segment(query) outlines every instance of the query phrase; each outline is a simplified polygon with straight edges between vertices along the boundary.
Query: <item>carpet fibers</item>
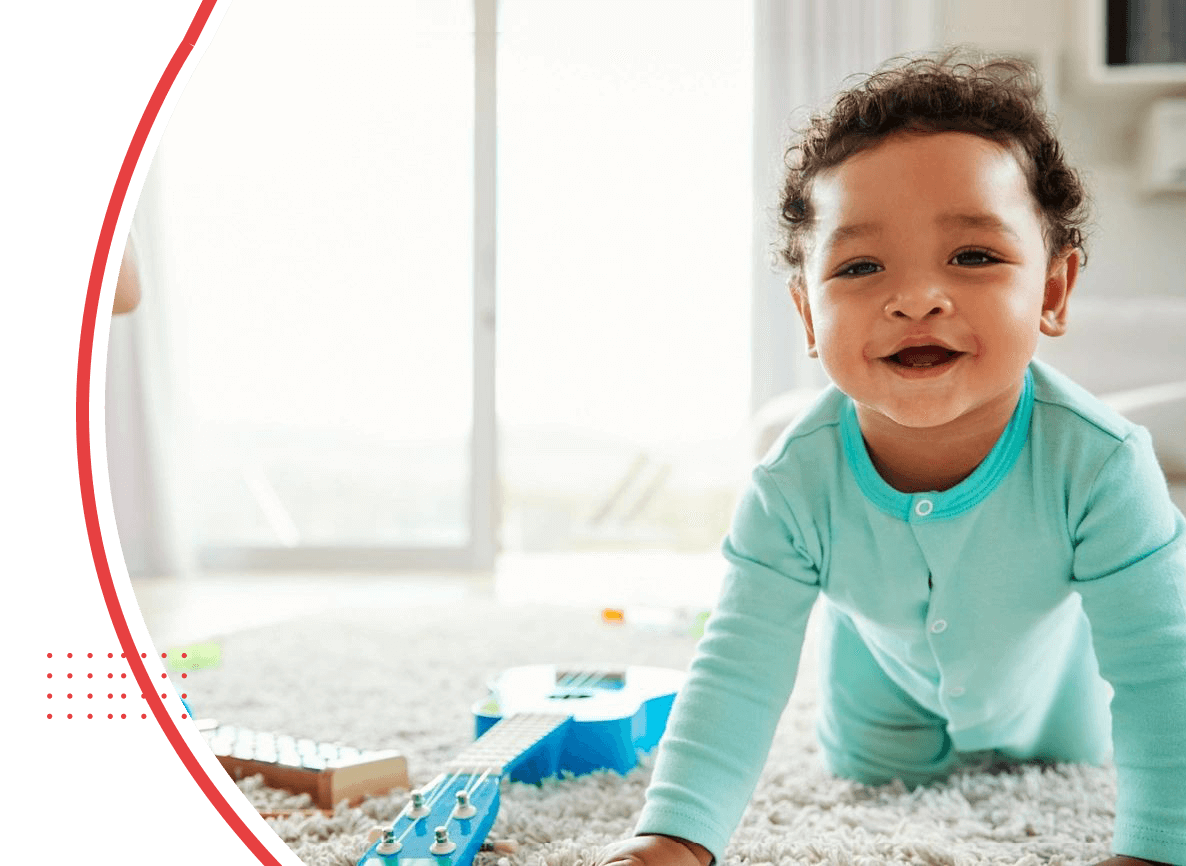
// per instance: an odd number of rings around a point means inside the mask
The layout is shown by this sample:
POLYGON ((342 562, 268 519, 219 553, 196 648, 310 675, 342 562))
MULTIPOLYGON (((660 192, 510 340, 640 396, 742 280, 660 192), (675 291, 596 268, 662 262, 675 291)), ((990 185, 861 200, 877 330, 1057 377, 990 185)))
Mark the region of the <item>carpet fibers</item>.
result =
MULTIPOLYGON (((505 606, 476 599, 449 605, 419 604, 396 613, 336 610, 323 616, 221 637, 221 666, 189 674, 189 701, 196 714, 230 724, 370 748, 395 748, 407 756, 413 785, 428 782, 472 737, 471 705, 485 694, 485 682, 507 667, 545 662, 641 664, 685 668, 696 644, 690 636, 602 623, 594 610, 536 606, 505 606)), ((1115 785, 1111 768, 982 764, 959 770, 944 783, 909 791, 897 784, 871 788, 828 776, 820 764, 812 732, 815 687, 811 629, 796 690, 782 720, 759 787, 726 855, 726 864, 1022 864, 1093 864, 1109 856, 1115 785)), ((501 808, 491 838, 518 842, 515 855, 479 854, 477 866, 589 866, 600 846, 630 834, 649 776, 649 758, 624 777, 611 773, 548 781, 538 786, 504 782, 501 808)), ((379 825, 389 826, 408 796, 398 791, 351 808, 341 803, 334 814, 269 819, 274 830, 308 866, 353 866, 366 847, 367 832, 379 825)), ((255 776, 238 783, 246 798, 260 811, 308 806, 307 798, 268 788, 255 776)))

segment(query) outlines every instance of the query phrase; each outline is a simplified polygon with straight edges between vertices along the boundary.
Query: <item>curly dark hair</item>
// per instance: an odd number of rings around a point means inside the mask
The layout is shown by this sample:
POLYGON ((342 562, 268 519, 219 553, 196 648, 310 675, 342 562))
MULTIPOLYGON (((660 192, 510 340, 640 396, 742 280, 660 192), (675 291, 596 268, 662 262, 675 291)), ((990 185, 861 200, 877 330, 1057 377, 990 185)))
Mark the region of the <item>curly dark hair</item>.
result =
POLYGON ((1020 164, 1042 217, 1044 242, 1051 257, 1069 247, 1079 250, 1081 265, 1086 263, 1084 228, 1088 218, 1088 194, 1078 175, 1067 163, 1041 99, 1041 80, 1032 64, 1019 58, 986 55, 964 46, 954 46, 935 54, 892 58, 856 86, 838 93, 827 111, 813 115, 786 151, 786 175, 780 202, 778 256, 797 278, 802 274, 815 217, 810 194, 816 176, 895 133, 971 132, 1007 147, 1020 164))

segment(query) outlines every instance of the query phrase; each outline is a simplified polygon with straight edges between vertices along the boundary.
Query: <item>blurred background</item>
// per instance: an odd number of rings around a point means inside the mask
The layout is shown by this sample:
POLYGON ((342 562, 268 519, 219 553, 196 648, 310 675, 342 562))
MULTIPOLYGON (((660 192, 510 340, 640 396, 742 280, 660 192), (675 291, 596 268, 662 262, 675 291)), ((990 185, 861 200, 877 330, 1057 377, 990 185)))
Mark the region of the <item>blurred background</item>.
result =
POLYGON ((563 572, 568 593, 600 591, 608 604, 640 575, 667 575, 663 597, 675 586, 710 588, 734 501, 764 442, 825 379, 805 354, 798 322, 770 253, 782 152, 791 130, 847 80, 895 55, 957 42, 1024 57, 1038 66, 1067 151, 1094 193, 1095 223, 1067 338, 1039 352, 1152 427, 1171 480, 1184 478, 1186 334, 1186 4, 1172 0, 915 0, 340 0, 234 0, 173 110, 137 207, 132 234, 144 287, 140 307, 113 319, 107 373, 108 466, 121 546, 140 598, 176 598, 176 585, 239 585, 263 575, 336 575, 535 574, 536 589, 563 572))

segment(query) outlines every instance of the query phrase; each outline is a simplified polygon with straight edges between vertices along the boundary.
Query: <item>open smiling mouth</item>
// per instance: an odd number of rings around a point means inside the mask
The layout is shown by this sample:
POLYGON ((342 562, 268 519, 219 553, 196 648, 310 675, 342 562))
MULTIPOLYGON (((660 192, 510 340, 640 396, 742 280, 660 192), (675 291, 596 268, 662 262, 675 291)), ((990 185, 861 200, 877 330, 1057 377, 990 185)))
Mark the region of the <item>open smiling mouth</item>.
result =
POLYGON ((918 369, 938 367, 948 364, 960 357, 965 353, 933 345, 906 348, 892 355, 887 356, 881 359, 895 366, 913 369, 918 369))

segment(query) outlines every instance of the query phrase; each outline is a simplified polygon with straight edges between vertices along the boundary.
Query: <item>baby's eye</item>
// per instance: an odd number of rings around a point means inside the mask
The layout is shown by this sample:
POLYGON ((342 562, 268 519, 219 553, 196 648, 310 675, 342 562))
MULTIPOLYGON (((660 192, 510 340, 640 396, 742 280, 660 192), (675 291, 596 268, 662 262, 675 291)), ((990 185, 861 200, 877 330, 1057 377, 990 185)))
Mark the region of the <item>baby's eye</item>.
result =
POLYGON ((873 262, 869 261, 859 261, 846 266, 837 273, 837 276, 861 276, 875 273, 880 266, 873 262))
POLYGON ((967 265, 979 265, 988 264, 1001 261, 986 251, 977 249, 971 249, 959 252, 953 257, 953 261, 964 259, 961 263, 967 265), (964 257, 972 257, 971 261, 964 257))

